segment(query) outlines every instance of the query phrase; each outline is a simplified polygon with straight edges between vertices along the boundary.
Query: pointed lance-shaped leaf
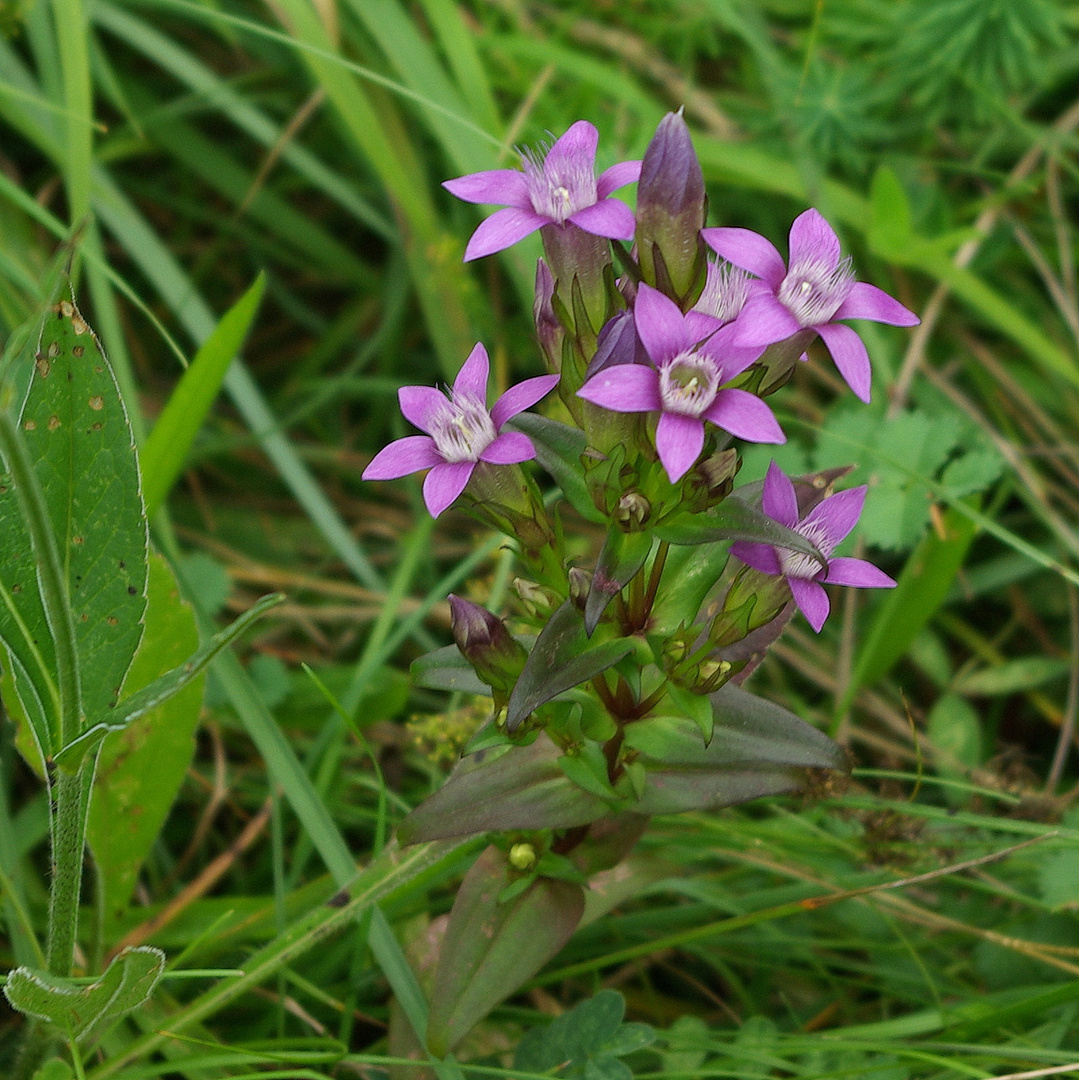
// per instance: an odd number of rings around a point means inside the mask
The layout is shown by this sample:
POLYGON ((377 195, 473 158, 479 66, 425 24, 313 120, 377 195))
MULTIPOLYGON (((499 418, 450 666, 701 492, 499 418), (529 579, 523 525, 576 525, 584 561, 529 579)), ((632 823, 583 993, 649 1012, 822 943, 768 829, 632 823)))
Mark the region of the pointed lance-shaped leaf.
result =
POLYGON ((625 533, 617 525, 611 524, 592 577, 584 610, 584 622, 586 633, 591 636, 606 608, 614 597, 642 568, 651 550, 653 542, 651 534, 642 532, 625 533))
POLYGON ((437 967, 427 1030, 428 1049, 440 1058, 450 1051, 490 1010, 514 992, 560 951, 579 923, 584 910, 584 889, 574 882, 538 877, 510 901, 500 902, 500 894, 516 876, 502 852, 492 846, 486 849, 464 878, 452 908, 437 967))
POLYGON ((565 691, 583 683, 615 664, 634 649, 634 643, 624 638, 613 639, 596 645, 590 645, 581 613, 567 600, 554 613, 539 635, 510 697, 506 721, 507 730, 513 732, 536 709, 565 691))
POLYGON ((491 830, 569 828, 595 821, 609 812, 608 803, 568 780, 557 763, 563 752, 543 733, 531 745, 476 752, 460 761, 445 783, 398 824, 397 836, 406 845, 430 840, 473 835, 491 830))

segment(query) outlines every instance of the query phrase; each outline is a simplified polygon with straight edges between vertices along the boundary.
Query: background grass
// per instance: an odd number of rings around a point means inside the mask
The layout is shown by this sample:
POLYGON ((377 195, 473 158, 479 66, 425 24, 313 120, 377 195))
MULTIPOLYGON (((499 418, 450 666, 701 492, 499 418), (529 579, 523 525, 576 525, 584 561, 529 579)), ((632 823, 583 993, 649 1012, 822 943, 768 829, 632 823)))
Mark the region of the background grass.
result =
MULTIPOLYGON (((981 1077, 1050 1070, 1079 1061, 1079 822, 1073 741, 1079 682, 1076 242, 1079 12, 1063 0, 638 0, 617 4, 368 0, 4 0, 0 10, 0 335, 5 339, 35 310, 46 265, 70 225, 85 222, 81 305, 110 352, 140 438, 152 430, 187 361, 261 272, 266 291, 255 325, 156 522, 155 540, 179 565, 190 597, 207 620, 278 587, 290 596, 240 660, 219 666, 209 690, 195 762, 116 940, 173 904, 151 935, 178 971, 245 966, 270 949, 269 978, 178 978, 110 1039, 91 1076, 370 1075, 413 1047, 386 1035, 389 984, 414 1013, 423 1009, 405 953, 422 974, 428 921, 446 910, 470 851, 429 852, 430 872, 382 898, 392 933, 348 920, 319 949, 274 954, 351 872, 378 852, 392 822, 437 785, 478 710, 407 685, 409 659, 447 638, 446 591, 474 578, 503 596, 513 566, 463 515, 427 520, 415 484, 361 485, 361 467, 386 440, 407 433, 393 405, 397 386, 449 378, 477 338, 488 343, 500 383, 540 371, 530 323, 533 246, 465 267, 459 260, 478 213, 439 188, 441 179, 502 164, 583 116, 601 128, 601 166, 640 155, 663 112, 684 105, 709 181, 712 223, 754 227, 781 245, 793 215, 814 204, 838 227, 859 271, 923 315, 918 331, 866 327, 876 376, 872 410, 849 412, 829 363, 807 364, 782 399, 788 468, 857 462, 871 488, 864 533, 870 555, 902 581, 890 596, 848 595, 820 639, 794 625, 755 678, 755 687, 839 735, 859 764, 850 789, 656 822, 641 843, 625 900, 576 934, 560 959, 471 1037, 461 1060, 503 1068, 523 1031, 608 985, 661 1037, 630 1060, 638 1076, 981 1077)), ((0 850, 7 964, 20 962, 43 915, 45 807, 6 727, 0 776, 0 850)), ((744 477, 762 474, 768 456, 748 454, 744 477)))

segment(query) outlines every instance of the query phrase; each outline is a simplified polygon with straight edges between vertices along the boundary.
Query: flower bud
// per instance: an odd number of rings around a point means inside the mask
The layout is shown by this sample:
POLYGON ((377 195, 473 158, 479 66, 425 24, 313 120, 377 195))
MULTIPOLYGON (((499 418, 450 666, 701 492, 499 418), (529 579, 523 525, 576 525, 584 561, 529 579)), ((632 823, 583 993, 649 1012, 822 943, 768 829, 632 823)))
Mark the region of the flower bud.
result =
POLYGON ((480 679, 496 690, 508 690, 515 682, 527 657, 526 651, 510 634, 501 619, 481 606, 450 593, 449 599, 452 631, 458 648, 475 670, 480 679))
POLYGON ((638 491, 629 491, 620 498, 615 511, 616 518, 626 531, 638 531, 651 514, 651 505, 648 499, 638 491))
POLYGON ((686 124, 680 112, 667 114, 660 123, 645 153, 638 186, 636 239, 639 263, 643 280, 667 295, 686 310, 698 296, 704 283, 706 270, 705 247, 700 235, 706 216, 706 197, 703 174, 686 124))
POLYGON ((582 609, 587 599, 591 586, 592 576, 591 572, 579 567, 574 566, 569 568, 567 576, 568 580, 570 598, 574 605, 582 609))
POLYGON ((547 618, 558 604, 557 598, 552 591, 532 581, 517 577, 511 582, 513 587, 527 613, 534 618, 547 618))
POLYGON ((511 866, 520 871, 527 871, 532 869, 538 860, 533 845, 526 843, 518 843, 511 846, 508 857, 511 866))

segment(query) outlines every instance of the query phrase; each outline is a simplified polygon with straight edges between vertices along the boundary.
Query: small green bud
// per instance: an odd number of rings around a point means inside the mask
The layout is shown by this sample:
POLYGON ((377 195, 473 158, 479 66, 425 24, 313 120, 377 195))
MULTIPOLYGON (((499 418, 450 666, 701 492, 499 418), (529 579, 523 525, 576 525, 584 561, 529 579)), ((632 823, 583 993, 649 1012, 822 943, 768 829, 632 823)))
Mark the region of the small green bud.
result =
POLYGON ((628 491, 620 498, 615 511, 616 518, 627 531, 636 531, 646 522, 651 513, 651 505, 648 499, 638 491, 628 491))
POLYGON ((528 843, 517 843, 511 847, 508 857, 511 866, 520 871, 529 871, 536 865, 537 857, 533 845, 528 843))

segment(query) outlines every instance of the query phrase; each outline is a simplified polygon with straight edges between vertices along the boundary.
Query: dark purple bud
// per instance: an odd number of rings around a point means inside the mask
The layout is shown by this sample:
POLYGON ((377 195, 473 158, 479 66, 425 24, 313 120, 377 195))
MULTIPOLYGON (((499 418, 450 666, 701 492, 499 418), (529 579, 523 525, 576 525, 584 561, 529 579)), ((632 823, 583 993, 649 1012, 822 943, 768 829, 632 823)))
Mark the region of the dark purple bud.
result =
POLYGON ((458 647, 482 680, 496 690, 508 690, 515 682, 527 657, 525 650, 510 634, 501 619, 481 606, 450 593, 449 599, 452 631, 458 647))
POLYGON ((632 310, 626 310, 618 313, 607 322, 601 330, 597 340, 596 352, 586 371, 586 379, 591 378, 599 372, 613 365, 630 363, 645 364, 649 363, 644 347, 638 335, 632 310))
POLYGON ((680 112, 667 114, 660 123, 643 159, 638 189, 636 237, 639 263, 643 280, 666 294, 685 310, 693 303, 703 287, 706 269, 705 248, 699 232, 706 222, 706 196, 703 174, 686 124, 680 112))

